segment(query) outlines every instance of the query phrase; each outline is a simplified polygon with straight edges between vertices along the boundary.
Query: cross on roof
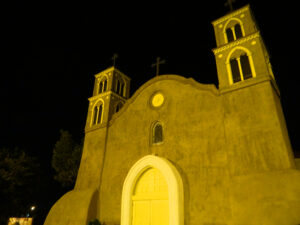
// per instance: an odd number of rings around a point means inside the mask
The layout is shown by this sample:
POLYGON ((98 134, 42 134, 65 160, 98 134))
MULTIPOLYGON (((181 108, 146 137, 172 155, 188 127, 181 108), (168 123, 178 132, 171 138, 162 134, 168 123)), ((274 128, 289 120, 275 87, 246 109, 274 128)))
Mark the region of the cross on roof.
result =
POLYGON ((223 5, 228 6, 229 6, 231 12, 232 10, 233 12, 233 3, 237 0, 227 0, 227 2, 223 5))
POLYGON ((118 59, 118 54, 115 53, 115 55, 114 53, 112 58, 111 58, 113 61, 113 67, 115 67, 116 61, 117 57, 118 59))
POLYGON ((162 64, 163 64, 167 61, 164 60, 160 61, 160 57, 157 57, 156 59, 156 63, 152 64, 151 67, 156 67, 156 76, 160 75, 159 74, 159 65, 162 64))

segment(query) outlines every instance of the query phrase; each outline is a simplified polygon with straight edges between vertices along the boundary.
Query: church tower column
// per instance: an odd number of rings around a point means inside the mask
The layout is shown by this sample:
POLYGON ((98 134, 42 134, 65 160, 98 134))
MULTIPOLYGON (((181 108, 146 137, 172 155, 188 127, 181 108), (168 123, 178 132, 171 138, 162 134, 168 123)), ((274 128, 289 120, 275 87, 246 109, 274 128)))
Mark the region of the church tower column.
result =
POLYGON ((82 156, 75 187, 75 189, 95 188, 98 189, 100 185, 102 170, 105 157, 107 137, 109 127, 109 123, 113 115, 119 111, 129 97, 130 92, 130 78, 113 66, 95 75, 95 81, 94 85, 93 96, 89 98, 89 104, 85 129, 85 136, 82 156))
POLYGON ((294 168, 295 164, 284 116, 280 101, 280 93, 273 74, 268 53, 249 5, 246 5, 212 22, 214 28, 217 47, 213 51, 216 61, 219 84, 219 89, 223 102, 223 111, 222 115, 225 129, 228 158, 230 162, 230 173, 233 175, 239 175, 264 171, 281 169, 294 168))
POLYGON ((275 81, 270 62, 268 53, 261 36, 256 23, 250 9, 249 5, 246 6, 230 13, 212 22, 214 28, 217 47, 213 51, 216 60, 219 83, 219 88, 221 92, 223 91, 236 89, 266 80, 271 80, 278 94, 279 94, 275 81))
POLYGON ((89 98, 89 106, 87 119, 85 129, 86 132, 102 127, 107 125, 111 118, 113 114, 119 111, 129 97, 130 85, 130 78, 120 71, 114 67, 111 67, 95 75, 95 81, 94 85, 93 96, 89 98))

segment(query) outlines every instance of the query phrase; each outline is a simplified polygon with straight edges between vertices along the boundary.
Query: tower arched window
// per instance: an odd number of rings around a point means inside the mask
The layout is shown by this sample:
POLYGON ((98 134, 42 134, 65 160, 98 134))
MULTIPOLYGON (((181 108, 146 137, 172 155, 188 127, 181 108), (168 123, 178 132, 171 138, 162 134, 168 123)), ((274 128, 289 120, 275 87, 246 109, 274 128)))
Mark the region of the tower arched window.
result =
POLYGON ((120 95, 123 96, 124 96, 124 83, 122 81, 120 89, 120 95))
POLYGON ((228 43, 236 40, 243 37, 244 36, 243 33, 241 24, 237 21, 231 21, 228 25, 225 31, 227 40, 228 43))
POLYGON ((102 102, 99 102, 98 104, 94 106, 92 118, 92 125, 96 125, 101 123, 102 119, 103 106, 102 102))
POLYGON ((163 128, 160 122, 156 122, 154 126, 153 125, 152 136, 152 142, 153 144, 157 144, 163 142, 163 128))
POLYGON ((116 85, 116 87, 115 92, 121 96, 124 96, 124 89, 125 85, 123 80, 119 80, 118 78, 116 85))
POLYGON ((249 58, 246 54, 240 56, 240 61, 242 69, 242 72, 244 80, 251 78, 253 76, 252 73, 250 65, 249 58))
POLYGON ((97 124, 100 124, 101 122, 102 116, 103 106, 101 103, 98 107, 98 111, 97 124))
POLYGON ((105 79, 104 82, 103 88, 103 92, 107 91, 107 79, 105 79))
POLYGON ((119 93, 120 89, 120 82, 121 81, 117 80, 116 91, 116 93, 119 93))
POLYGON ((99 94, 104 92, 107 91, 107 78, 105 78, 99 82, 99 91, 98 92, 99 94))
POLYGON ((96 105, 93 110, 93 120, 92 125, 96 125, 97 123, 98 109, 98 108, 96 105))
POLYGON ((236 24, 234 27, 234 28, 236 39, 238 39, 242 37, 243 37, 241 26, 240 24, 236 24))
POLYGON ((230 66, 232 78, 233 83, 234 83, 248 79, 253 77, 253 73, 251 69, 249 58, 249 56, 245 53, 235 57, 231 58, 230 61, 230 66))
POLYGON ((226 31, 227 38, 228 42, 230 42, 234 41, 234 37, 233 32, 231 28, 227 28, 226 31))
POLYGON ((241 76, 239 67, 239 63, 237 59, 235 58, 234 58, 230 60, 230 63, 232 75, 233 84, 234 83, 241 81, 241 76))
POLYGON ((99 94, 103 92, 103 83, 101 81, 99 84, 99 94))

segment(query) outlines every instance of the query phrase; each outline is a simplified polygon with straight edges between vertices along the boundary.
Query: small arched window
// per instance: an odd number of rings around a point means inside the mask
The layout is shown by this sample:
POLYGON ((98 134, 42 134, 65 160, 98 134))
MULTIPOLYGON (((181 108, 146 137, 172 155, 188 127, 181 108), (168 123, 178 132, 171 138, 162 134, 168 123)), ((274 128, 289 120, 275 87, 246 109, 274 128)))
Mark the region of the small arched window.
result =
POLYGON ((107 91, 107 78, 105 78, 99 82, 99 91, 98 92, 99 94, 104 92, 107 91))
POLYGON ((121 81, 117 80, 116 91, 116 93, 119 93, 120 89, 120 82, 121 81))
POLYGON ((248 79, 253 77, 253 75, 250 64, 248 55, 247 54, 243 54, 239 56, 234 58, 231 58, 230 60, 230 64, 232 79, 233 83, 234 83, 248 79))
POLYGON ((227 38, 228 42, 230 42, 234 41, 234 38, 233 33, 231 28, 227 28, 226 31, 227 38))
POLYGON ((248 56, 245 54, 240 56, 240 61, 242 69, 242 72, 244 80, 248 79, 252 77, 252 73, 249 60, 248 56))
POLYGON ((240 24, 236 24, 234 27, 234 28, 236 39, 238 39, 242 37, 243 37, 242 30, 240 24))
POLYGON ((153 127, 152 136, 152 142, 153 144, 157 144, 163 142, 163 128, 161 124, 162 123, 157 122, 153 127))
POLYGON ((105 79, 104 82, 103 88, 103 92, 107 91, 107 79, 105 79))
POLYGON ((98 104, 94 106, 92 117, 92 125, 96 125, 101 123, 102 118, 103 106, 102 102, 99 102, 98 104))
POLYGON ((243 33, 242 28, 239 22, 237 24, 237 21, 231 21, 231 23, 227 24, 230 26, 228 27, 227 27, 225 31, 227 40, 228 43, 236 40, 243 37, 243 33))
POLYGON ((99 91, 98 92, 99 94, 103 92, 103 83, 101 81, 99 84, 99 91))
POLYGON ((120 91, 120 95, 123 96, 124 96, 124 83, 122 83, 121 86, 120 91))
POLYGON ((124 81, 120 81, 118 78, 116 85, 116 87, 115 92, 121 96, 124 96, 124 88, 125 86, 124 81))
POLYGON ((98 124, 97 123, 98 109, 98 108, 99 107, 95 106, 93 112, 93 120, 92 125, 98 124))
POLYGON ((235 59, 231 59, 230 62, 231 69, 233 82, 235 83, 241 81, 241 75, 240 73, 238 60, 234 58, 235 59))
POLYGON ((101 103, 98 107, 98 113, 97 124, 100 124, 101 123, 102 115, 103 107, 101 103))

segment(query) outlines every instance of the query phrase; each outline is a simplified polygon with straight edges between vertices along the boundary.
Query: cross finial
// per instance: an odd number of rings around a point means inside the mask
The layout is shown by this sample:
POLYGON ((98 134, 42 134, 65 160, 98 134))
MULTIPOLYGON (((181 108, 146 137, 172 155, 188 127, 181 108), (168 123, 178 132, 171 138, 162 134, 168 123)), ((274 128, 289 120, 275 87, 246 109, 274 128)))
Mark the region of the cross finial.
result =
POLYGON ((223 5, 228 6, 229 6, 231 12, 232 10, 233 12, 233 3, 237 0, 227 0, 227 2, 223 5))
POLYGON ((118 59, 118 54, 114 53, 112 58, 111 58, 113 61, 113 67, 115 67, 116 61, 117 57, 118 59))
POLYGON ((162 64, 163 64, 167 61, 164 60, 160 61, 160 57, 157 57, 156 59, 156 63, 152 64, 151 67, 156 67, 156 76, 160 75, 159 74, 159 65, 162 64))

